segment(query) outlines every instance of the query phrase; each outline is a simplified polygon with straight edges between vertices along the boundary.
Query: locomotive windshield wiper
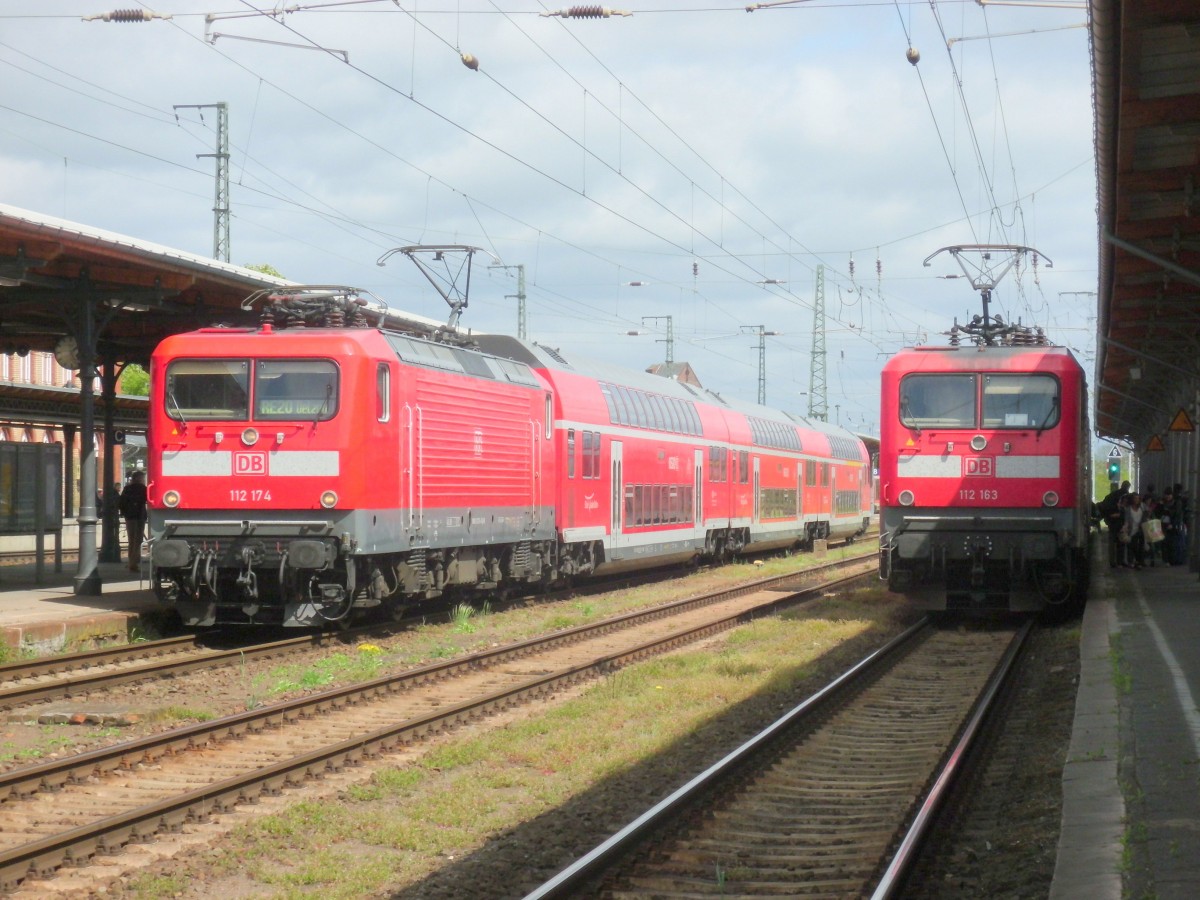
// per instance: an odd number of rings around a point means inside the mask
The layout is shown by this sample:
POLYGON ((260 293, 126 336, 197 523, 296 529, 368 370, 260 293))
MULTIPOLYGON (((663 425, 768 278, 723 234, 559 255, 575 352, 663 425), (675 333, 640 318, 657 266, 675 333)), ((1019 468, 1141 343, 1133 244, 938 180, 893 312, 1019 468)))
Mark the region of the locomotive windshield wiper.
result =
POLYGON ((322 404, 315 414, 313 421, 314 426, 322 418, 329 406, 333 391, 333 385, 327 382, 325 397, 322 404))
POLYGON ((178 417, 181 423, 186 427, 187 423, 179 403, 173 391, 174 390, 168 390, 167 397, 168 402, 174 406, 178 417))
POLYGON ((1059 399, 1056 395, 1052 400, 1050 407, 1046 415, 1037 429, 1036 433, 1038 437, 1045 429, 1052 416, 1053 416, 1057 409, 1059 404, 1059 399))
POLYGON ((908 397, 902 397, 900 406, 901 420, 903 424, 915 430, 918 437, 921 435, 921 427, 916 424, 909 424, 914 422, 910 404, 908 397))

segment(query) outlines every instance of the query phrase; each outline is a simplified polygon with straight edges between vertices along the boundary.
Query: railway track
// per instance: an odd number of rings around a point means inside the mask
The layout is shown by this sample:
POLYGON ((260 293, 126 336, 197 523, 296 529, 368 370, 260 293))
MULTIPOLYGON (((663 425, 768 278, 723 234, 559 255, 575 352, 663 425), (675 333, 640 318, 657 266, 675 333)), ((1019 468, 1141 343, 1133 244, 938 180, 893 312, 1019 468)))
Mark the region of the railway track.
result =
MULTIPOLYGON (((341 643, 351 643, 357 638, 372 638, 428 620, 430 615, 424 612, 400 621, 363 626, 343 631, 317 633, 308 632, 296 637, 220 649, 204 644, 194 634, 21 661, 0 665, 0 712, 28 704, 71 698, 112 687, 163 677, 177 677, 219 666, 241 664, 252 659, 268 659, 341 643)), ((626 575, 620 579, 587 585, 583 593, 615 590, 614 584, 628 586, 642 582, 626 575)), ((440 610, 437 615, 452 616, 452 611, 440 610)), ((855 558, 867 561, 870 555, 855 558)))
POLYGON ((250 659, 278 657, 319 647, 345 639, 346 633, 334 635, 309 633, 298 637, 228 649, 218 649, 201 645, 194 634, 11 663, 0 666, 0 710, 7 710, 27 704, 74 697, 115 686, 164 677, 176 677, 206 669, 242 663, 250 659))
POLYGON ((859 559, 639 611, 467 656, 177 729, 0 775, 0 891, 39 891, 39 880, 51 876, 60 866, 84 863, 97 853, 113 853, 126 843, 232 808, 255 797, 364 760, 514 704, 536 700, 588 678, 711 635, 762 614, 873 572, 874 555, 859 559), (816 586, 788 590, 789 583, 820 578, 816 586))
POLYGON ((682 898, 703 896, 896 897, 919 854, 921 843, 1031 626, 1029 621, 1019 631, 961 632, 916 626, 848 671, 839 679, 645 813, 534 892, 525 900, 578 896, 682 898))

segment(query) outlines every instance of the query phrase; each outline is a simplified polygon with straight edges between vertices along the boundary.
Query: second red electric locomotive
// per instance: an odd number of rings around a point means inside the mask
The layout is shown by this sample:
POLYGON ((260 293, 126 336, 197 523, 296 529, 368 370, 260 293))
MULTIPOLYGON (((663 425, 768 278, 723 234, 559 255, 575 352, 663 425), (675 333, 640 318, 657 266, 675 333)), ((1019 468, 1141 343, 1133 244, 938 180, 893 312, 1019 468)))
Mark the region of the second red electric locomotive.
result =
POLYGON ((1090 483, 1088 396, 1084 371, 1068 349, 1043 343, 1037 345, 921 346, 900 351, 885 364, 882 373, 880 472, 880 574, 891 590, 905 594, 920 608, 936 610, 952 608, 1034 611, 1050 606, 1069 608, 1083 602, 1087 589, 1090 483))

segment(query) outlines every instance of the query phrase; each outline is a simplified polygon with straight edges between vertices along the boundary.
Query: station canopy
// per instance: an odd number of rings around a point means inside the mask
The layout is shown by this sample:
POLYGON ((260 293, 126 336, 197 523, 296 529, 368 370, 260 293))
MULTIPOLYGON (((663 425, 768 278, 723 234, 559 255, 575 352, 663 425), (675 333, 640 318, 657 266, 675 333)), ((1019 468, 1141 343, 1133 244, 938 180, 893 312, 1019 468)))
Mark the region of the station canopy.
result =
MULTIPOLYGON (((299 287, 294 282, 165 246, 0 203, 0 353, 52 352, 68 368, 79 368, 81 346, 92 346, 95 366, 133 362, 146 365, 155 345, 169 335, 218 324, 253 325, 258 321, 258 311, 242 309, 243 302, 254 292, 277 289, 284 293, 299 287)), ((79 390, 36 385, 0 384, 0 418, 27 424, 64 424, 80 421, 79 390)), ((117 397, 114 402, 117 427, 134 427, 145 420, 144 399, 117 397)), ((416 315, 400 314, 413 333, 429 333, 441 324, 416 315)))
POLYGON ((1200 382, 1200 4, 1192 0, 1090 0, 1091 14, 1099 227, 1099 290, 1096 377, 1096 427, 1102 435, 1129 438, 1140 448, 1153 435, 1164 433, 1179 408, 1194 410, 1200 382))

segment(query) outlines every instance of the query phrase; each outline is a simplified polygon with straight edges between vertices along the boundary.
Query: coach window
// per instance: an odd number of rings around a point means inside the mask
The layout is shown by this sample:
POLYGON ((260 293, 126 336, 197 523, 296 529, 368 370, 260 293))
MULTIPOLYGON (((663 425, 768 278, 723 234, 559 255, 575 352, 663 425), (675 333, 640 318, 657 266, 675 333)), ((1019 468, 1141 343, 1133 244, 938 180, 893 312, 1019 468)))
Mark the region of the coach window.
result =
POLYGON ((991 374, 983 376, 983 428, 1035 428, 1040 430, 1058 424, 1060 413, 1059 387, 1057 379, 1049 375, 1008 375, 991 374))
POLYGON ((805 460, 805 484, 808 486, 816 486, 816 462, 813 460, 805 460))
POLYGON ((165 410, 169 417, 185 422, 195 419, 231 419, 244 420, 248 418, 249 376, 249 362, 245 360, 185 360, 173 361, 168 367, 166 379, 165 410))
POLYGON ((635 392, 627 388, 621 388, 622 396, 624 398, 626 409, 626 419, 624 424, 629 425, 638 425, 639 413, 638 407, 635 401, 635 392))
POLYGON ((338 411, 338 370, 334 363, 324 360, 259 360, 255 372, 255 418, 261 420, 305 420, 318 421, 332 419, 338 411))
POLYGON ((376 405, 377 421, 387 423, 390 419, 390 369, 386 363, 380 363, 377 367, 377 384, 376 405))
POLYGON ((553 397, 548 391, 545 396, 545 432, 544 436, 546 440, 550 440, 553 435, 553 397))
POLYGON ((574 429, 567 429, 567 478, 575 478, 576 454, 576 441, 574 429))
POLYGON ((595 479, 600 477, 600 459, 601 437, 600 432, 582 431, 582 477, 586 479, 595 479))
POLYGON ((682 415, 681 402, 674 398, 668 398, 667 403, 670 420, 670 430, 676 433, 684 433, 684 425, 682 415))
POLYGON ((631 388, 630 393, 633 400, 634 410, 634 415, 633 424, 640 427, 649 427, 650 419, 649 403, 643 392, 631 388))
POLYGON ((655 409, 656 425, 659 430, 670 430, 670 418, 667 406, 667 400, 669 399, 656 394, 652 396, 652 401, 655 409))

